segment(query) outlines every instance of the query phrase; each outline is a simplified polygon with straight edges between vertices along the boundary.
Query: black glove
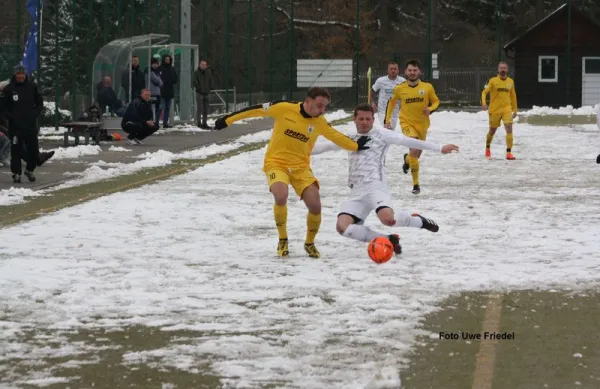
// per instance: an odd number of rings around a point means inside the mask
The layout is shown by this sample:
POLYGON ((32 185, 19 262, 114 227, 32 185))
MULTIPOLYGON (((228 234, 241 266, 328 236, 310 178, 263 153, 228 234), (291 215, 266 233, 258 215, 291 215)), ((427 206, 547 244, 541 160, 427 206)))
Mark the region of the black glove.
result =
POLYGON ((360 136, 357 141, 358 147, 357 151, 366 150, 370 148, 371 147, 365 145, 372 139, 370 137, 366 136, 360 136))
POLYGON ((221 130, 229 126, 227 124, 224 118, 220 118, 215 121, 214 129, 217 130, 221 130))

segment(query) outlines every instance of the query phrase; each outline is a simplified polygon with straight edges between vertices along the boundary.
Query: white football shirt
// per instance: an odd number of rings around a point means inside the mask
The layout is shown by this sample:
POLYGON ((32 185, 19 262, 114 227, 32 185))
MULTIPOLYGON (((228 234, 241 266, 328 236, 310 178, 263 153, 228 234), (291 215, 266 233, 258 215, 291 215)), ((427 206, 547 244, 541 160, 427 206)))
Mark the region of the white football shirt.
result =
MULTIPOLYGON (((387 184, 384 172, 384 160, 390 145, 395 144, 417 149, 441 152, 442 146, 430 142, 422 141, 405 136, 400 133, 384 129, 374 128, 365 134, 352 133, 347 135, 356 140, 363 135, 372 138, 368 144, 369 149, 349 153, 349 165, 348 186, 355 191, 364 191, 383 190, 387 191, 387 184)), ((337 145, 327 140, 316 142, 312 152, 313 155, 332 150, 341 149, 337 145)))
MULTIPOLYGON (((398 76, 393 80, 387 76, 378 77, 372 87, 373 91, 378 92, 378 103, 377 101, 378 117, 382 126, 385 119, 385 115, 388 101, 392 97, 394 88, 401 83, 407 81, 402 77, 398 76)), ((398 101, 394 109, 391 120, 394 128, 399 116, 400 101, 398 101)))

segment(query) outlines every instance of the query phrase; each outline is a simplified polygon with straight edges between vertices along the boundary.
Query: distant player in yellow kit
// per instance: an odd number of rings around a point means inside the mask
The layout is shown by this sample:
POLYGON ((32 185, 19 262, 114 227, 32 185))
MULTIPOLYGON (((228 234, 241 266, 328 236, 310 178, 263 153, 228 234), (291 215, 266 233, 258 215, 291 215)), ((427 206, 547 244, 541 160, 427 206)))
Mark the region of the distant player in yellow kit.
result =
POLYGON ((321 205, 318 180, 314 177, 310 165, 310 155, 320 134, 340 147, 350 151, 360 151, 370 148, 366 145, 371 139, 363 136, 356 142, 330 126, 322 115, 331 99, 328 90, 317 87, 309 89, 304 102, 277 101, 249 107, 218 119, 215 123, 215 129, 220 130, 240 120, 252 117, 270 117, 274 119, 274 127, 264 159, 263 171, 266 175, 270 190, 274 198, 274 217, 279 236, 277 251, 280 258, 289 256, 287 229, 287 205, 289 185, 291 184, 297 194, 304 202, 308 209, 306 237, 304 247, 308 255, 313 258, 319 258, 320 254, 315 246, 314 241, 321 224, 321 205))
POLYGON ((482 109, 489 111, 489 131, 487 135, 486 142, 485 157, 491 160, 491 152, 490 147, 497 128, 504 122, 506 134, 506 160, 512 160, 516 159, 512 153, 513 141, 513 120, 517 113, 517 98, 513 79, 508 76, 508 64, 505 62, 500 62, 498 66, 498 75, 490 79, 484 89, 481 96, 482 109), (486 101, 488 92, 490 95, 490 104, 488 108, 486 101))
MULTIPOLYGON (((440 102, 431 84, 420 80, 421 70, 421 65, 419 61, 415 60, 410 60, 406 62, 405 71, 407 81, 395 87, 392 97, 389 99, 386 111, 385 122, 386 128, 391 128, 390 119, 394 108, 397 101, 400 100, 400 126, 404 135, 413 138, 425 141, 430 123, 429 115, 439 107, 440 102)), ((423 150, 411 149, 409 153, 404 155, 404 160, 403 171, 407 174, 410 167, 413 183, 413 187, 412 194, 420 194, 419 173, 419 159, 423 150)))

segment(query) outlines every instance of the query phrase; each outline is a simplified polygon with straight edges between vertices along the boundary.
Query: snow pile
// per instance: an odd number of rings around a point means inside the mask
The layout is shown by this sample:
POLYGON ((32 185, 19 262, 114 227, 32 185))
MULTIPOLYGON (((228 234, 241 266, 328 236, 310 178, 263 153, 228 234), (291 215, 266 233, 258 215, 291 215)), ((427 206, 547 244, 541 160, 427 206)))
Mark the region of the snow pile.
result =
MULTIPOLYGON (((31 190, 31 189, 19 187, 10 187, 12 188, 0 190, 0 206, 12 205, 22 203, 25 197, 33 197, 43 195, 41 192, 31 190)), ((26 178, 23 179, 26 180, 26 178)))
POLYGON ((519 113, 520 116, 530 116, 537 115, 541 116, 552 115, 560 115, 567 116, 580 115, 584 116, 591 115, 596 115, 600 109, 600 103, 593 106, 584 106, 579 108, 575 108, 570 105, 565 107, 561 107, 557 109, 549 107, 534 106, 531 110, 520 112, 519 113))
POLYGON ((40 151, 54 151, 55 153, 53 157, 49 161, 64 159, 73 159, 88 155, 96 155, 101 153, 102 149, 97 145, 78 145, 80 146, 68 147, 65 148, 61 147, 49 150, 40 149, 40 151))

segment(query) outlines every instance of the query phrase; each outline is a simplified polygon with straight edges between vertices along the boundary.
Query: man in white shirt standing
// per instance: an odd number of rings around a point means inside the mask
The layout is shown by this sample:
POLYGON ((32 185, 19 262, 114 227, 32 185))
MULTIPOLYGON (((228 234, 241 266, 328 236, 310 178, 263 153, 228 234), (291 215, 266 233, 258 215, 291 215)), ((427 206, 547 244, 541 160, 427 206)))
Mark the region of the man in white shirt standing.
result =
MULTIPOLYGON (((355 109, 353 118, 358 132, 349 136, 354 139, 366 136, 370 136, 369 149, 359 152, 350 152, 349 157, 349 168, 348 185, 351 189, 350 198, 343 204, 337 220, 336 229, 342 236, 367 243, 373 239, 380 236, 388 238, 393 245, 396 254, 402 253, 398 234, 384 234, 373 230, 363 224, 369 214, 374 210, 382 224, 392 226, 422 228, 434 232, 439 231, 439 226, 433 221, 418 214, 411 214, 401 211, 395 213, 392 207, 392 203, 384 173, 384 162, 387 151, 392 144, 403 145, 410 148, 440 152, 444 154, 459 150, 458 146, 449 144, 443 146, 408 137, 396 132, 381 128, 373 128, 374 118, 374 109, 368 104, 360 104, 355 109)), ((332 142, 322 141, 316 144, 312 151, 312 155, 340 148, 332 142)))
MULTIPOLYGON (((394 87, 406 81, 404 78, 399 76, 399 65, 395 62, 388 63, 387 76, 378 77, 372 87, 372 91, 370 89, 369 92, 373 108, 378 114, 378 120, 383 127, 385 118, 387 104, 393 93, 394 87), (377 92, 375 94, 371 91, 377 92)), ((397 102, 393 112, 391 121, 392 131, 396 128, 399 116, 400 102, 397 102)))

